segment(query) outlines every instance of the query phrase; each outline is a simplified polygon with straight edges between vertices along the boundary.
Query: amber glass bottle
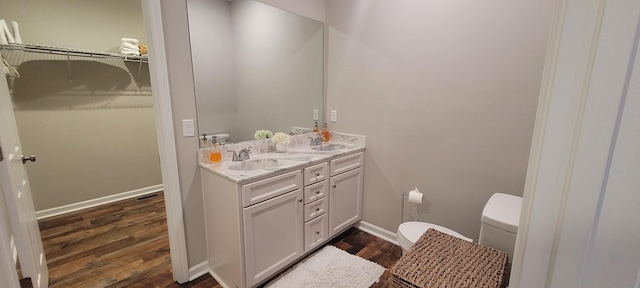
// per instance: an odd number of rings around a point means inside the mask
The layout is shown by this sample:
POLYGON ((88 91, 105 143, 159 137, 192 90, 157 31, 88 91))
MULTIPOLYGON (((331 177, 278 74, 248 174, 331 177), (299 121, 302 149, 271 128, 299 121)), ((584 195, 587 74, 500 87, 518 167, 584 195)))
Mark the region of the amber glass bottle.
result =
POLYGON ((323 136, 323 142, 329 142, 331 137, 330 133, 328 129, 328 124, 326 123, 324 123, 322 134, 323 136))
POLYGON ((216 140, 216 136, 214 136, 212 140, 212 146, 210 150, 209 160, 213 163, 216 163, 221 161, 221 150, 216 140))

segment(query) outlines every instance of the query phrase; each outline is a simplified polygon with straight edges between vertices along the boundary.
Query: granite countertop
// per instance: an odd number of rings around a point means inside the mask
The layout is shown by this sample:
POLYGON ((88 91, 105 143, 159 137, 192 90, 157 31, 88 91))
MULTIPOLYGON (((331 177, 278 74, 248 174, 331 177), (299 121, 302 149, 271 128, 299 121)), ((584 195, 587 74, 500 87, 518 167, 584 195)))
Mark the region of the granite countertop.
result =
POLYGON ((260 159, 272 159, 277 161, 277 166, 263 169, 245 170, 234 170, 229 167, 240 162, 232 162, 229 158, 230 152, 223 153, 223 158, 221 162, 212 164, 200 161, 199 166, 207 170, 233 182, 240 184, 297 169, 313 164, 322 162, 345 155, 354 153, 365 150, 366 137, 364 136, 332 132, 332 140, 321 145, 334 144, 341 144, 345 146, 344 148, 330 151, 319 151, 313 150, 309 143, 309 135, 297 135, 291 137, 291 142, 287 151, 282 153, 272 151, 263 147, 268 147, 268 140, 264 141, 249 141, 227 146, 222 149, 225 151, 238 150, 246 147, 253 146, 249 161, 260 159), (262 152, 259 150, 269 150, 269 152, 262 152))

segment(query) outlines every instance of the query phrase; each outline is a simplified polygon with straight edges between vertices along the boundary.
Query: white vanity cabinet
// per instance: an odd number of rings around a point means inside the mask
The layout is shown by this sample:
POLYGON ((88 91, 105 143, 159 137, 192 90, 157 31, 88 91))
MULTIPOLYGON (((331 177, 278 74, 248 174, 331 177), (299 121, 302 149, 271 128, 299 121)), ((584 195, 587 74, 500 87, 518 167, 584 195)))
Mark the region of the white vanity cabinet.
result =
POLYGON ((361 219, 362 211, 363 152, 360 150, 352 154, 337 156, 327 156, 326 160, 318 159, 270 174, 274 176, 256 176, 249 180, 238 181, 228 177, 222 172, 214 172, 205 168, 201 168, 202 178, 209 273, 224 287, 256 287, 320 246, 361 219))

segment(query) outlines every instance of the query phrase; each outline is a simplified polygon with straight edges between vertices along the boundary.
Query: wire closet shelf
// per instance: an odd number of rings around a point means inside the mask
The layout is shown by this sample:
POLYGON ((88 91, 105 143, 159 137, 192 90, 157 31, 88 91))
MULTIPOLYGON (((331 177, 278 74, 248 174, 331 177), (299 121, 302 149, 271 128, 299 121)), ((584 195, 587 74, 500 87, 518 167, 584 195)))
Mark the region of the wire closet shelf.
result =
POLYGON ((135 62, 148 62, 148 57, 146 56, 125 55, 116 53, 102 52, 69 48, 56 47, 34 44, 0 44, 0 50, 7 51, 19 51, 66 56, 74 56, 96 58, 112 58, 135 62))

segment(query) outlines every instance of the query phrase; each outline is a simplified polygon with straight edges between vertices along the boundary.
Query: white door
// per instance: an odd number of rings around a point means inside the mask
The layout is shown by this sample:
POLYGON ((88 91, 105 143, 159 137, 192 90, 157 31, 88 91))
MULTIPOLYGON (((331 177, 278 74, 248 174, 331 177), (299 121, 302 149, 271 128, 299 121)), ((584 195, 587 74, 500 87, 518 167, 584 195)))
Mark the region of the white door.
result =
POLYGON ((3 71, 0 81, 0 147, 2 151, 2 161, 0 161, 0 182, 11 225, 11 230, 14 236, 22 273, 26 277, 30 277, 34 288, 48 287, 48 273, 39 227, 37 221, 29 183, 24 165, 29 165, 30 162, 23 163, 23 152, 21 147, 6 78, 3 71))
POLYGON ((523 207, 510 283, 511 287, 640 287, 640 196, 638 192, 640 185, 640 125, 640 12, 640 2, 636 0, 562 0, 558 7, 550 42, 538 113, 524 195, 523 207))

